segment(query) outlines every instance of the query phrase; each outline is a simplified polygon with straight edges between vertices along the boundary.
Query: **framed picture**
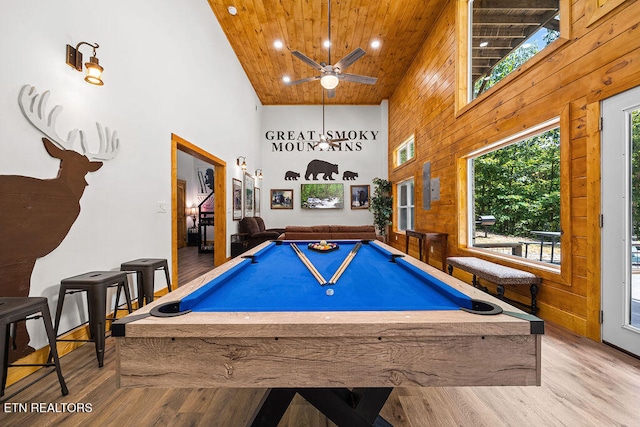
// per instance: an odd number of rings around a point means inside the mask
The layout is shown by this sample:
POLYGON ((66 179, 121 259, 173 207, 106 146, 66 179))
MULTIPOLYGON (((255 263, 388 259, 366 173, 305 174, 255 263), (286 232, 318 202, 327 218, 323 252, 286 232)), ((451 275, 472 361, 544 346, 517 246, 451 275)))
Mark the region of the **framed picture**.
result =
POLYGON ((233 178, 232 181, 233 206, 233 220, 238 220, 242 219, 242 183, 240 180, 233 178))
POLYGON ((271 209, 293 209, 293 189, 271 189, 271 193, 270 198, 271 209))
POLYGON ((301 206, 305 209, 342 209, 344 206, 344 189, 343 184, 301 184, 301 206))
POLYGON ((244 174, 244 217, 249 217, 254 216, 254 184, 255 182, 253 176, 246 172, 244 174))
POLYGON ((254 216, 260 216, 260 189, 259 187, 255 187, 254 192, 254 216))
POLYGON ((350 203, 351 209, 369 209, 369 203, 370 185, 352 185, 350 190, 351 194, 351 201, 350 203))

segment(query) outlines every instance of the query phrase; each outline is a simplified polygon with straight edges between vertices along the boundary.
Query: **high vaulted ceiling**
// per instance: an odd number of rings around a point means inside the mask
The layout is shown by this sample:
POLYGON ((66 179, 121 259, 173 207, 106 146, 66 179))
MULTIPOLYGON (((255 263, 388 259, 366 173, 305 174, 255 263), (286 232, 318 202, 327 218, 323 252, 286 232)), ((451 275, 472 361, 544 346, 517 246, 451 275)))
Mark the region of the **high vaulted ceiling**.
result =
MULTIPOLYGON (((328 50, 322 45, 327 38, 328 0, 207 0, 263 105, 322 104, 322 92, 319 80, 286 87, 282 79, 288 75, 292 81, 317 76, 319 72, 292 55, 291 51, 297 50, 319 63, 328 62, 328 50), (275 40, 280 40, 284 45, 280 50, 274 47, 275 40), (228 12, 231 5, 238 11, 234 16, 228 12)), ((423 44, 434 22, 446 4, 446 0, 331 0, 331 66, 358 47, 367 51, 365 55, 348 68, 347 73, 374 77, 378 79, 374 85, 340 81, 334 98, 324 100, 328 104, 376 105, 390 97, 423 44), (378 49, 370 47, 373 40, 381 41, 378 49)), ((476 0, 474 4, 473 29, 473 71, 474 79, 490 71, 496 63, 542 26, 556 30, 559 24, 552 18, 557 14, 559 0, 476 0)))
MULTIPOLYGON (((319 80, 286 87, 282 79, 285 74, 293 80, 316 76, 318 72, 292 55, 289 51, 297 50, 318 62, 327 62, 328 51, 322 44, 327 38, 327 0, 208 0, 212 9, 262 103, 266 105, 322 104, 322 93, 319 80), (281 40, 285 46, 278 51, 273 44, 275 40, 281 40), (234 17, 228 10, 229 5, 238 9, 234 17)), ((354 63, 346 72, 379 78, 375 86, 341 81, 336 89, 336 96, 325 101, 329 104, 377 104, 390 97, 422 45, 432 25, 446 2, 441 0, 331 0, 331 59, 332 65, 359 46, 366 51, 366 55, 354 63), (375 38, 382 43, 377 50, 369 45, 375 38)))

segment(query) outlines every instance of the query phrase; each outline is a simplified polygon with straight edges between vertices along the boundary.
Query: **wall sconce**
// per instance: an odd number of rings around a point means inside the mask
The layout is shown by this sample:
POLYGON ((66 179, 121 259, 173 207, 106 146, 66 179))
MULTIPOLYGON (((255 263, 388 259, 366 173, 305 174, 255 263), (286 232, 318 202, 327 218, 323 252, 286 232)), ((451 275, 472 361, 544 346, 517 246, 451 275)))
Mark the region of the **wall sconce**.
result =
POLYGON ((84 44, 91 46, 93 49, 93 56, 89 58, 89 62, 85 62, 86 72, 85 81, 91 84, 102 86, 104 83, 100 78, 104 68, 99 65, 99 61, 96 55, 96 50, 100 46, 96 43, 95 45, 85 42, 81 42, 74 48, 68 44, 66 47, 66 63, 78 71, 82 73, 82 54, 79 50, 79 47, 84 44))
POLYGON ((262 169, 257 169, 255 172, 255 176, 260 180, 264 179, 263 178, 262 169))
POLYGON ((243 156, 239 156, 237 159, 237 165, 241 167, 243 171, 245 171, 247 167, 246 160, 247 159, 243 156), (240 159, 242 159, 242 163, 241 161, 240 159))

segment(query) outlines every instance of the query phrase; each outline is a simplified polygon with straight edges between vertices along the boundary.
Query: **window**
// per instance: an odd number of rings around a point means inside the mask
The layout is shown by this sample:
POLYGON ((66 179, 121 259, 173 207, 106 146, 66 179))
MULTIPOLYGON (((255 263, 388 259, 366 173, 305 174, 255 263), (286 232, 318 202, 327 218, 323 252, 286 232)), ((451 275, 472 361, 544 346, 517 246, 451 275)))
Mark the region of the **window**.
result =
POLYGON ((403 231, 414 228, 414 180, 410 179, 397 184, 397 222, 399 231, 403 231))
POLYGON ((399 146, 394 152, 394 161, 396 167, 401 165, 414 158, 414 135, 412 135, 399 146))
POLYGON ((469 32, 471 52, 471 72, 470 99, 474 99, 515 70, 560 36, 560 0, 546 0, 539 3, 536 8, 525 5, 526 2, 519 2, 523 5, 518 7, 515 3, 484 0, 470 1, 471 23, 469 32))
POLYGON ((469 246, 495 252, 500 252, 554 265, 560 265, 564 248, 560 245, 561 229, 561 215, 560 134, 559 119, 554 119, 526 132, 513 136, 471 155, 468 159, 469 205, 469 246))
MULTIPOLYGON (((456 52, 457 72, 455 101, 456 113, 462 112, 469 103, 498 83, 516 75, 513 71, 518 70, 522 71, 533 66, 549 55, 570 39, 572 2, 568 0, 541 0, 535 3, 535 8, 531 2, 512 2, 504 0, 459 0, 457 4, 456 34, 458 45, 456 52)), ((608 4, 619 0, 608 0, 608 4)))

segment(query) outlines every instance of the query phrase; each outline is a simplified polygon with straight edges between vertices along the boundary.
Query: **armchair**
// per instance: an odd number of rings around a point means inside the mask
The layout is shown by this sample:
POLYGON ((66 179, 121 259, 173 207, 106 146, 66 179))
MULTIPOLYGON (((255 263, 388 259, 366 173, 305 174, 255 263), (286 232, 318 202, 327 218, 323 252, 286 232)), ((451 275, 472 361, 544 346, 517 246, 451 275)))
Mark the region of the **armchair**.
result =
POLYGON ((246 233, 246 239, 249 243, 248 248, 254 247, 265 241, 277 239, 284 231, 284 229, 275 228, 271 229, 266 229, 263 219, 260 217, 244 217, 239 223, 239 233, 246 233))

